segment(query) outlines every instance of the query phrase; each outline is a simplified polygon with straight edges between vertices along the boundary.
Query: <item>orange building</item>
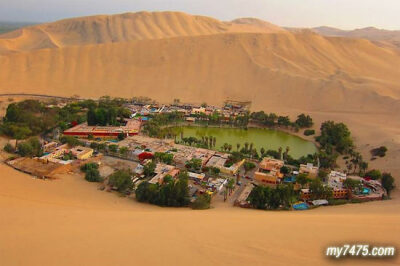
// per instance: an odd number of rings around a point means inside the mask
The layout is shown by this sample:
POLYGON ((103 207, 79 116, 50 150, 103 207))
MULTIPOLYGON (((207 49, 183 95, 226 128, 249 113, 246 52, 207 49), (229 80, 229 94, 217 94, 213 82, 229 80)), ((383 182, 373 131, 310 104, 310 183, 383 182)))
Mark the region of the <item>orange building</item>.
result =
POLYGON ((258 170, 254 175, 254 179, 260 183, 265 185, 269 184, 270 185, 274 185, 279 184, 282 178, 283 178, 283 174, 279 170, 284 166, 284 162, 280 160, 275 159, 266 157, 263 160, 259 165, 259 169, 258 170))

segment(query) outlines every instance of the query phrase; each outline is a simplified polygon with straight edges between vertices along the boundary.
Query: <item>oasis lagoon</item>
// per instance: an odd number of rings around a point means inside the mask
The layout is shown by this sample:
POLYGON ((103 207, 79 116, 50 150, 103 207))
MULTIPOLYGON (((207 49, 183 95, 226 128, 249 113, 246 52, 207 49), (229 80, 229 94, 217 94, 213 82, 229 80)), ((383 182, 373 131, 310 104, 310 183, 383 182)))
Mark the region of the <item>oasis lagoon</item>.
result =
POLYGON ((211 136, 216 138, 216 149, 220 149, 223 144, 226 143, 232 145, 232 151, 236 151, 237 147, 237 144, 240 144, 240 148, 244 147, 246 142, 250 145, 250 143, 253 143, 253 147, 257 149, 258 153, 262 147, 266 150, 278 150, 281 146, 284 152, 287 146, 290 148, 289 155, 296 159, 303 156, 317 152, 316 146, 311 142, 290 134, 281 131, 261 128, 250 128, 246 129, 230 128, 208 127, 185 126, 181 127, 174 127, 173 129, 177 134, 177 140, 180 140, 181 132, 183 133, 183 137, 195 137, 199 139, 206 136, 209 137, 211 136))

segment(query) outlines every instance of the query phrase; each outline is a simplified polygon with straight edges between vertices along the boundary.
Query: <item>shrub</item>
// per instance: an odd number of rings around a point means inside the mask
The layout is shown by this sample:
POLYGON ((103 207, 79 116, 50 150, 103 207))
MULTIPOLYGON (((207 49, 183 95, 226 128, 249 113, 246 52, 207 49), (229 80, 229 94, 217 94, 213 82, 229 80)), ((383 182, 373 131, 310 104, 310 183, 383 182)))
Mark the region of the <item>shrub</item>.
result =
POLYGON ((18 152, 21 156, 26 157, 36 157, 34 156, 40 157, 42 154, 41 144, 38 138, 31 138, 30 140, 18 144, 18 152))
POLYGON ((118 150, 118 145, 113 144, 108 146, 110 152, 116 153, 118 150))
POLYGON ((246 172, 251 170, 255 168, 256 166, 253 162, 249 162, 247 160, 244 164, 244 168, 246 172))
POLYGON ((14 149, 10 143, 7 143, 4 147, 3 149, 5 149, 3 150, 9 153, 13 153, 14 151, 14 149))
POLYGON ((99 167, 100 166, 96 163, 88 163, 86 164, 81 166, 81 168, 80 168, 82 172, 85 172, 92 169, 98 169, 99 167))
POLYGON ((133 187, 133 182, 131 178, 131 174, 129 170, 119 170, 115 172, 109 177, 109 184, 114 187, 116 187, 118 191, 122 193, 131 190, 133 187))
POLYGON ((85 180, 87 180, 89 182, 102 182, 103 180, 100 175, 99 170, 97 169, 92 168, 92 169, 87 170, 85 174, 85 180))
POLYGON ((382 185, 386 190, 389 197, 391 192, 395 187, 394 182, 394 179, 390 173, 383 173, 382 178, 382 185))
POLYGON ((81 145, 81 143, 76 137, 70 136, 62 136, 60 139, 60 140, 63 144, 67 144, 71 147, 75 147, 76 146, 81 145))
POLYGON ((306 136, 310 136, 315 134, 315 130, 309 129, 308 129, 304 131, 304 135, 306 136))
POLYGON ((382 147, 376 148, 371 150, 371 154, 374 156, 385 157, 387 151, 388 151, 387 147, 383 146, 380 146, 382 147))
POLYGON ((312 127, 314 123, 313 122, 312 118, 308 115, 302 114, 300 114, 295 122, 300 128, 303 128, 312 127))
POLYGON ((176 181, 170 176, 166 176, 162 185, 155 184, 151 184, 148 182, 142 182, 135 191, 136 199, 141 202, 146 202, 157 205, 162 206, 179 207, 188 206, 189 202, 188 176, 186 172, 181 172, 178 177, 178 181, 176 181))
POLYGON ((374 180, 377 180, 382 178, 382 174, 379 170, 373 169, 375 170, 371 170, 365 173, 365 177, 368 177, 374 180))
POLYGON ((348 203, 350 201, 343 199, 329 199, 328 201, 329 205, 343 205, 348 203))
POLYGON ((196 199, 192 204, 192 209, 199 210, 209 209, 210 207, 211 200, 211 196, 209 194, 205 193, 196 198, 196 199))

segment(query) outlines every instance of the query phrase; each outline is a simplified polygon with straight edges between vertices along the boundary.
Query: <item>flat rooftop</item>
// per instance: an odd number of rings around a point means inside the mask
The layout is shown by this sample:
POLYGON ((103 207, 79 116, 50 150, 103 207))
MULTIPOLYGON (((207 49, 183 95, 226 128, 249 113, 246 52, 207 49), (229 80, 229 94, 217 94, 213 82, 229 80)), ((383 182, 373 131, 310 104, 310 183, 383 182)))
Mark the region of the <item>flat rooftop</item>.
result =
POLYGON ((122 126, 90 126, 86 123, 83 123, 71 128, 64 131, 64 134, 71 134, 75 133, 88 134, 110 134, 129 133, 131 134, 140 132, 139 131, 141 126, 141 121, 132 119, 126 119, 126 124, 122 126))

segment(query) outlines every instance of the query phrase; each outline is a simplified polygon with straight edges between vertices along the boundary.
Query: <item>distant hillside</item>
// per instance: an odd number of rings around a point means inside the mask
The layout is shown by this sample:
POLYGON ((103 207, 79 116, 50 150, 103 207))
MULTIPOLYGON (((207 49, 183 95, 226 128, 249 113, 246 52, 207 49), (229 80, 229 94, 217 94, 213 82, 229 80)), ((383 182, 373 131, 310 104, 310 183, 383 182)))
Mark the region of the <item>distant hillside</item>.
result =
POLYGON ((330 27, 324 27, 319 27, 311 29, 317 33, 326 36, 344 37, 357 38, 361 38, 370 40, 380 44, 392 45, 400 48, 400 30, 394 31, 386 30, 382 29, 378 29, 374 27, 370 27, 359 29, 352 30, 348 31, 330 27))
POLYGON ((178 12, 142 12, 108 16, 104 15, 71 19, 28 27, 0 35, 0 93, 30 93, 66 96, 77 94, 83 97, 96 97, 107 95, 120 97, 147 96, 162 102, 168 102, 176 98, 189 102, 220 104, 228 98, 252 101, 255 109, 275 109, 291 108, 304 111, 400 113, 400 52, 390 47, 379 46, 367 40, 337 37, 324 37, 310 30, 291 32, 261 20, 248 18, 225 22, 208 17, 196 16, 178 12))
POLYGON ((1 22, 0 20, 0 34, 1 34, 13 31, 18 29, 24 27, 35 24, 36 23, 32 23, 14 22, 1 22))
POLYGON ((199 36, 225 33, 256 32, 262 33, 281 32, 286 30, 272 24, 256 19, 241 19, 230 22, 223 22, 210 17, 200 16, 194 16, 179 12, 138 12, 107 16, 107 15, 84 17, 63 20, 52 23, 37 25, 20 29, 0 36, 0 52, 11 51, 11 52, 50 48, 57 48, 80 45, 113 43, 137 40, 158 39, 187 36, 199 36))

